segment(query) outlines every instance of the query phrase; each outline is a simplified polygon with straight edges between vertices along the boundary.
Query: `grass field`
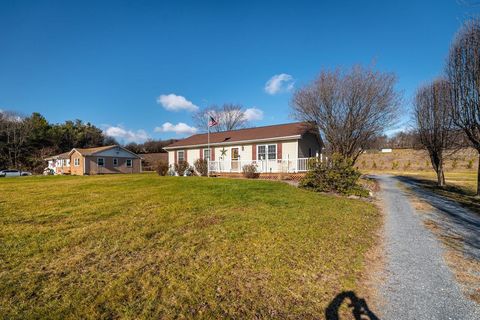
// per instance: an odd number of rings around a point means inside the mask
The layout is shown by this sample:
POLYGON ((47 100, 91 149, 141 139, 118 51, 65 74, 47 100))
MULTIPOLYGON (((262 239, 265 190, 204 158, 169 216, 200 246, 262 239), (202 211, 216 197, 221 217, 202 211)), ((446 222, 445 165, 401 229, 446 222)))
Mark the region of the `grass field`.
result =
MULTIPOLYGON (((475 194, 477 183, 477 172, 475 171, 452 172, 446 171, 445 176, 446 184, 452 186, 462 189, 465 194, 469 194, 471 195, 475 194)), ((436 173, 432 170, 428 172, 404 172, 399 175, 403 175, 417 177, 423 179, 427 179, 436 182, 436 173)))
POLYGON ((380 223, 380 217, 374 205, 362 201, 322 195, 298 189, 279 182, 199 178, 161 177, 151 174, 80 177, 40 177, 8 178, 0 180, 0 318, 46 318, 50 319, 83 318, 323 318, 325 309, 335 296, 345 290, 357 290, 358 279, 363 270, 365 253, 374 241, 374 231, 380 223))
POLYGON ((400 175, 416 178, 419 182, 421 182, 424 187, 444 196, 458 202, 462 205, 480 214, 480 200, 475 196, 477 183, 477 176, 476 172, 446 172, 445 174, 446 186, 442 188, 437 187, 437 179, 435 174, 433 171, 428 173, 408 172, 400 175))
POLYGON ((434 170, 426 171, 379 171, 369 170, 363 173, 369 174, 389 174, 399 176, 404 176, 416 179, 423 187, 435 192, 460 203, 462 205, 480 214, 480 200, 475 196, 477 184, 477 173, 472 171, 454 171, 456 172, 446 171, 445 174, 446 186, 442 188, 437 187, 437 178, 434 170))

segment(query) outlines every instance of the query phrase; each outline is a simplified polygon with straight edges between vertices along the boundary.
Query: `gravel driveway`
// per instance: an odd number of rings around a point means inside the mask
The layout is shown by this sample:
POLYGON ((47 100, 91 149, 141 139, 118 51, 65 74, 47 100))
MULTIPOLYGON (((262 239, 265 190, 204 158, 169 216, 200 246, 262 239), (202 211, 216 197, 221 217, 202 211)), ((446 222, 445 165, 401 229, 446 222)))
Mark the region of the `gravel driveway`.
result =
POLYGON ((468 299, 462 294, 460 286, 456 281, 452 272, 447 265, 443 258, 444 250, 438 239, 423 225, 421 215, 416 213, 403 189, 399 187, 400 180, 390 176, 378 176, 381 186, 381 197, 386 211, 385 242, 386 257, 385 262, 385 281, 379 285, 378 290, 382 304, 381 319, 480 319, 480 306, 468 299))

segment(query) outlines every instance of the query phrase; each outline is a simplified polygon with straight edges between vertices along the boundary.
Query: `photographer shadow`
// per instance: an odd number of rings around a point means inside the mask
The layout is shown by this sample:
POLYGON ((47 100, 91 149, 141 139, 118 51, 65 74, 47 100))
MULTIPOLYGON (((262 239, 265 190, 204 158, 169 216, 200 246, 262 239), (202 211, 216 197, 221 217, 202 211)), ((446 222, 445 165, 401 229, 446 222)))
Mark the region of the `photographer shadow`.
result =
POLYGON ((344 291, 336 296, 330 303, 327 308, 325 312, 325 318, 328 320, 340 320, 339 311, 342 304, 347 301, 349 307, 355 320, 380 320, 369 308, 366 302, 363 298, 358 298, 354 291, 344 291))

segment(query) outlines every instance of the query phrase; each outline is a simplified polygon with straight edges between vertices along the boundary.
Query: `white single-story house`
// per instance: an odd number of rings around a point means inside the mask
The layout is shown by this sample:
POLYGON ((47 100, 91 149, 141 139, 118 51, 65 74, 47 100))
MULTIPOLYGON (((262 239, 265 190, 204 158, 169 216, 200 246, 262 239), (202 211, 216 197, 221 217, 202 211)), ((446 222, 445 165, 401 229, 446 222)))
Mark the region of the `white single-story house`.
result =
POLYGON ((197 159, 205 159, 209 161, 210 173, 235 173, 242 172, 243 165, 253 164, 257 167, 257 171, 261 173, 293 173, 306 171, 308 167, 308 158, 319 156, 322 150, 323 144, 319 133, 312 124, 304 122, 292 123, 210 133, 210 150, 208 146, 208 133, 196 134, 176 142, 164 148, 168 153, 168 165, 173 168, 175 163, 186 161, 192 166, 197 159))

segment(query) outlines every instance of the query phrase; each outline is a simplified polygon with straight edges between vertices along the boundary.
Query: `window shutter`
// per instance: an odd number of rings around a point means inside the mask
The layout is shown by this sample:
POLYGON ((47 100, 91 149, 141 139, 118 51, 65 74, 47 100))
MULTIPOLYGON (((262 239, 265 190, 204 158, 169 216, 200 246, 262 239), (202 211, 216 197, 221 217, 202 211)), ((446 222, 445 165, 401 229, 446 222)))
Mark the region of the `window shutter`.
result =
POLYGON ((174 153, 174 162, 176 165, 177 161, 177 150, 175 150, 174 153))
POLYGON ((277 159, 281 160, 282 158, 282 143, 277 143, 277 159))
POLYGON ((199 156, 202 161, 203 159, 203 148, 200 148, 200 155, 199 156))
POLYGON ((257 152, 256 148, 256 144, 252 144, 252 160, 256 160, 257 156, 256 152, 257 152))
POLYGON ((211 160, 214 161, 215 161, 215 149, 213 148, 210 149, 211 155, 211 160))

